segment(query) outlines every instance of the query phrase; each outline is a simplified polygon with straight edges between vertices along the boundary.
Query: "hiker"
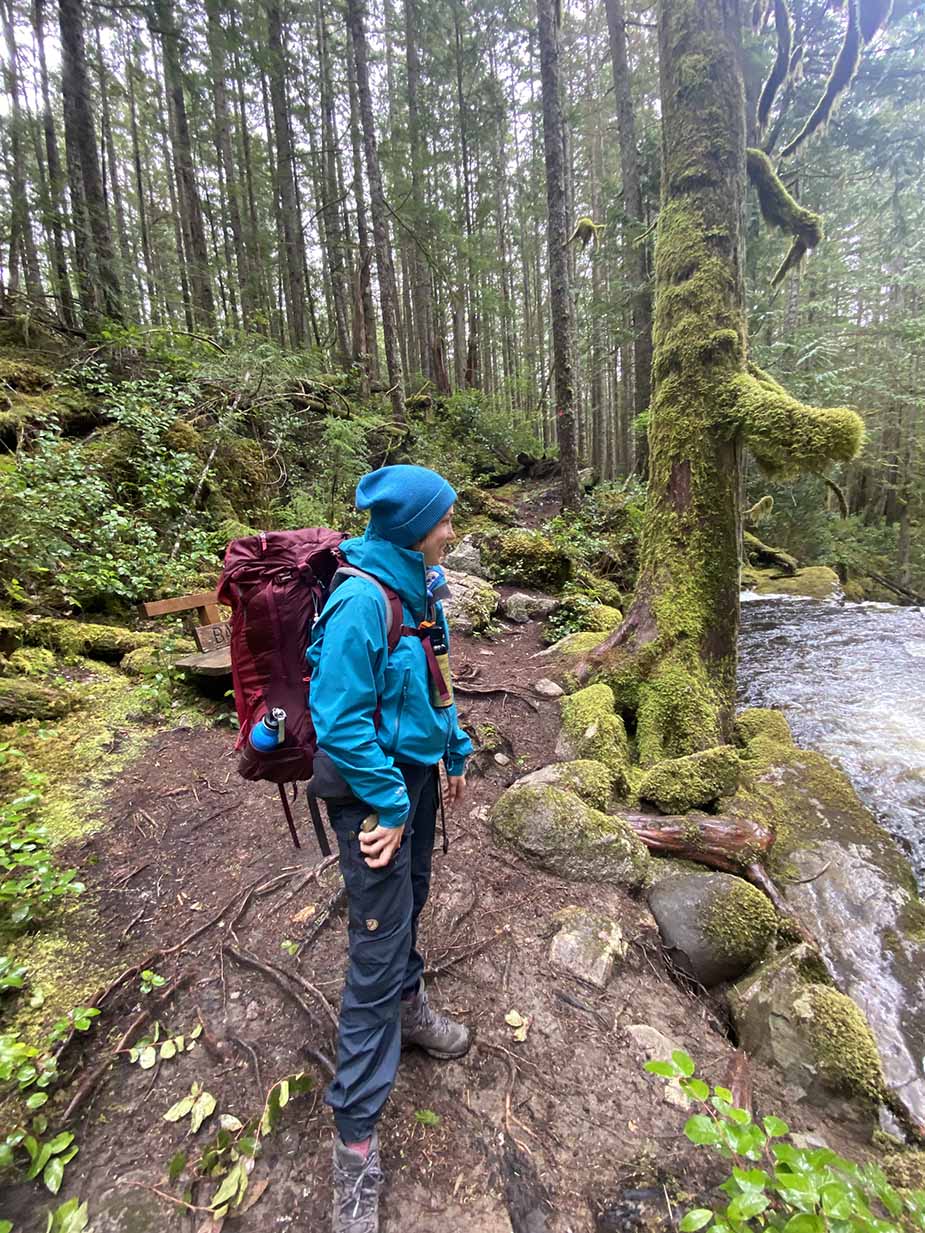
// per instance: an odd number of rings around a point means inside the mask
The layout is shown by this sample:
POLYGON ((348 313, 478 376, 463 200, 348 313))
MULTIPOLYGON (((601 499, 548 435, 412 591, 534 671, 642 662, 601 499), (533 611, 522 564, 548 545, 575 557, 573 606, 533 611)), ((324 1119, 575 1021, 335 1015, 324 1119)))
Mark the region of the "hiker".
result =
POLYGON ((438 595, 447 593, 440 563, 446 545, 454 539, 452 518, 456 492, 440 474, 419 466, 393 465, 366 474, 356 487, 356 508, 370 511, 366 533, 340 545, 348 565, 372 575, 401 598, 403 635, 389 655, 387 643, 387 596, 369 577, 349 577, 333 590, 317 623, 308 653, 311 669, 310 704, 318 745, 312 787, 327 803, 349 903, 349 963, 341 1006, 335 1077, 325 1093, 337 1127, 334 1145, 334 1233, 377 1233, 378 1197, 382 1178, 376 1123, 394 1082, 402 1047, 415 1044, 436 1058, 456 1058, 468 1051, 470 1029, 432 1010, 423 982, 424 963, 417 948, 417 921, 429 893, 439 787, 439 762, 446 768, 448 803, 462 802, 465 789, 465 761, 473 746, 459 725, 446 670, 441 690, 437 650, 448 649, 448 632, 438 595))

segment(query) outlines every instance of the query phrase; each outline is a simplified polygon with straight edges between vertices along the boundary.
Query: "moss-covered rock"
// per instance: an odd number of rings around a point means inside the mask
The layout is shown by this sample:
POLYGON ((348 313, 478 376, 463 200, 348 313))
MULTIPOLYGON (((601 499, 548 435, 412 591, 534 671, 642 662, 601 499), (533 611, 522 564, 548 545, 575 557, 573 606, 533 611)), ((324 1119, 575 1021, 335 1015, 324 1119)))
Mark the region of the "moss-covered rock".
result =
POLYGON ((617 584, 610 579, 599 575, 585 567, 578 566, 575 571, 573 582, 567 590, 574 589, 575 593, 584 595, 603 605, 620 610, 624 606, 623 594, 617 584))
POLYGON ((606 636, 599 631, 580 631, 567 635, 549 647, 543 654, 551 656, 560 655, 578 659, 587 654, 602 643, 606 636))
POLYGON ((108 425, 97 430, 80 445, 80 453, 84 462, 94 467, 113 488, 118 491, 124 500, 131 500, 131 491, 138 481, 137 460, 141 445, 140 437, 134 430, 120 425, 108 425))
POLYGON ((53 671, 56 663, 54 653, 46 648, 38 647, 20 647, 11 654, 8 661, 10 669, 15 673, 29 677, 37 677, 46 675, 53 671))
POLYGON ((553 763, 518 779, 515 784, 522 786, 553 786, 573 793, 586 803, 597 809, 605 811, 609 805, 614 785, 614 772, 602 762, 589 759, 580 759, 574 761, 553 763))
POLYGON ((24 631, 24 622, 12 613, 0 608, 0 653, 10 654, 22 642, 24 631))
POLYGON ((628 825, 589 806, 572 793, 555 787, 513 785, 499 797, 491 811, 490 820, 496 840, 512 848, 532 864, 569 879, 615 883, 628 888, 645 886, 649 876, 650 858, 646 849, 628 825))
POLYGON ((777 930, 777 915, 766 896, 744 880, 725 873, 685 873, 661 879, 649 893, 648 900, 665 944, 677 966, 708 988, 740 977, 767 952, 777 930))
POLYGON ((777 594, 821 600, 831 599, 840 593, 841 585, 838 576, 835 571, 825 566, 813 566, 797 570, 792 576, 781 576, 778 572, 758 571, 759 575, 758 580, 753 589, 760 594, 777 594))
POLYGON ((157 647, 163 645, 163 634, 135 631, 124 627, 45 617, 31 620, 24 627, 24 639, 27 643, 54 649, 69 657, 87 657, 116 663, 129 652, 141 647, 157 647))
POLYGON ((616 714, 613 694, 609 686, 598 682, 561 699, 560 706, 563 726, 555 754, 563 760, 589 759, 603 763, 611 772, 618 792, 625 787, 627 770, 629 765, 629 743, 622 718, 616 714))
POLYGON ((120 669, 135 679, 143 679, 165 671, 171 659, 183 654, 195 652, 196 648, 192 639, 171 639, 169 656, 163 644, 142 646, 125 654, 120 661, 120 669))
POLYGON ((741 748, 749 749, 753 741, 760 740, 774 745, 793 746, 793 739, 787 721, 782 712, 769 708, 750 708, 739 713, 736 719, 734 732, 736 742, 741 748))
POLYGON ((878 1100, 885 1091, 881 1059, 867 1020, 854 1002, 829 984, 816 980, 820 965, 817 954, 804 943, 775 956, 734 987, 729 998, 739 1043, 754 1059, 778 1067, 786 1080, 800 1088, 811 1102, 824 1104, 833 1092, 866 1102, 878 1100))
POLYGON ((204 440, 201 434, 185 419, 177 417, 164 434, 164 443, 170 450, 198 455, 204 452, 204 440))
POLYGON ((582 630, 609 633, 620 625, 623 619, 623 614, 618 608, 603 604, 595 604, 581 617, 582 630))
POLYGON ((522 529, 513 529, 484 537, 481 546, 483 560, 491 576, 498 581, 513 583, 541 591, 559 592, 572 576, 573 567, 572 558, 539 532, 522 529))
POLYGON ((258 442, 249 438, 224 435, 219 442, 206 483, 210 499, 209 506, 218 512, 221 504, 223 516, 228 516, 228 508, 240 517, 258 514, 266 509, 276 493, 265 455, 258 442))
POLYGON ((639 785, 638 792, 641 799, 654 803, 664 814, 685 813, 691 809, 712 806, 721 798, 735 791, 738 779, 739 759, 736 750, 730 746, 718 746, 681 758, 664 760, 646 772, 639 785))

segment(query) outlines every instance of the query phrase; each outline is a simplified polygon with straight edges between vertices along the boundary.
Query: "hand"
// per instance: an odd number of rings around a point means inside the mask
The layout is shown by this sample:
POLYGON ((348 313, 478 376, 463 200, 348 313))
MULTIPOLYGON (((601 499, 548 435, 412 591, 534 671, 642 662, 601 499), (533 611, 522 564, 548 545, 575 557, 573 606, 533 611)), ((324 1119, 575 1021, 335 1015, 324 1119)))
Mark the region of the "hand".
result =
POLYGON ((466 781, 465 774, 455 776, 447 775, 447 804, 451 806, 462 803, 465 797, 466 791, 466 781))
POLYGON ((359 840, 361 851, 367 865, 371 868, 383 868, 390 863, 400 845, 405 825, 394 827, 385 827, 379 824, 373 831, 359 833, 359 840))

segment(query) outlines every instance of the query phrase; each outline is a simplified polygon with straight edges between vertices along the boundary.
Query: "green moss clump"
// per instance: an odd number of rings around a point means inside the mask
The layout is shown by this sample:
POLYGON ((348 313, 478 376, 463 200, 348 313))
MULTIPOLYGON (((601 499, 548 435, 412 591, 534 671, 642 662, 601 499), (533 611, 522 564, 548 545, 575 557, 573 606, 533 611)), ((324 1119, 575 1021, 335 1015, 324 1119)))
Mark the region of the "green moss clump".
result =
POLYGON ((884 1093, 885 1083, 878 1048, 865 1017, 853 1001, 830 986, 809 983, 794 1002, 794 1010, 806 1025, 811 1043, 818 1060, 820 1075, 828 1085, 849 1095, 861 1095, 878 1101, 884 1093))
POLYGON ((38 647, 20 647, 12 653, 9 659, 9 666, 14 672, 28 677, 43 676, 53 671, 56 663, 54 654, 49 649, 38 647))
POLYGON ((109 425, 96 431, 79 446, 82 460, 96 469, 111 486, 125 496, 138 483, 138 460, 141 447, 140 437, 134 430, 118 425, 109 425))
POLYGON ((577 588, 579 594, 584 594, 598 603, 619 610, 623 607, 623 595, 618 586, 608 578, 602 577, 583 567, 578 567, 573 585, 577 588))
POLYGON ((701 926, 725 958, 743 964, 754 962, 766 949, 775 937, 778 921, 777 914, 767 897, 755 887, 741 879, 731 879, 706 903, 701 916, 701 926))
POLYGON ((54 376, 49 370, 33 363, 17 359, 0 358, 0 388, 5 386, 19 393, 32 395, 51 388, 54 384, 54 376))
POLYGON ((793 740, 787 721, 782 712, 768 708, 751 708, 742 712, 737 716, 735 724, 735 738, 738 745, 747 749, 752 741, 759 740, 786 746, 793 746, 793 740))
POLYGON ((585 655, 596 648, 605 639, 600 631, 580 631, 568 635, 557 642, 550 648, 551 652, 572 657, 579 657, 585 655))
POLYGON ((720 705, 717 689, 708 680, 704 666, 698 655, 682 645, 675 654, 665 657, 648 676, 637 682, 629 680, 613 686, 621 705, 633 705, 634 692, 637 699, 637 740, 640 765, 650 768, 667 758, 682 757, 697 751, 692 742, 703 743, 716 728, 720 705))
POLYGON ((170 426, 164 435, 164 443, 170 450, 198 455, 202 453, 204 448, 203 436, 187 421, 178 417, 170 426))
POLYGON ((582 626, 585 631, 608 633, 619 626, 623 620, 623 616, 619 609, 603 604, 595 604, 582 618, 582 626))
POLYGON ((259 444, 248 438, 225 436, 221 440, 215 455, 207 483, 212 500, 209 504, 218 512, 214 500, 217 496, 224 507, 221 512, 226 516, 232 511, 239 516, 252 516, 265 510, 275 494, 265 456, 259 444))
POLYGON ((59 717, 73 709, 78 700, 75 692, 51 687, 22 677, 2 677, 0 681, 0 721, 46 720, 59 717))
POLYGON ((878 1162, 889 1182, 894 1186, 901 1189, 922 1189, 925 1185, 925 1150, 902 1150, 890 1152, 881 1158, 878 1162))
POLYGON ((530 588, 553 592, 559 592, 573 575, 573 563, 569 556, 540 533, 522 529, 512 529, 490 537, 481 545, 486 566, 497 580, 511 582, 530 588))
POLYGON ((88 657, 117 662, 127 653, 140 647, 157 647, 163 644, 164 638, 161 634, 134 631, 123 627, 90 623, 57 618, 37 618, 26 625, 24 631, 25 640, 30 644, 53 648, 68 657, 88 657))
POLYGON ((608 685, 599 682, 563 698, 560 703, 565 747, 573 751, 576 757, 601 762, 623 782, 629 761, 629 744, 623 720, 615 714, 614 696, 608 685))
POLYGON ((736 750, 730 746, 718 746, 681 758, 662 761, 646 773, 639 786, 639 798, 653 802, 665 814, 685 813, 691 809, 713 805, 722 797, 734 792, 738 783, 739 761, 736 750))
POLYGON ((611 769, 601 762, 590 759, 578 759, 573 761, 552 763, 519 779, 517 786, 546 786, 557 787, 573 793, 587 804, 605 812, 611 800, 615 777, 611 769))

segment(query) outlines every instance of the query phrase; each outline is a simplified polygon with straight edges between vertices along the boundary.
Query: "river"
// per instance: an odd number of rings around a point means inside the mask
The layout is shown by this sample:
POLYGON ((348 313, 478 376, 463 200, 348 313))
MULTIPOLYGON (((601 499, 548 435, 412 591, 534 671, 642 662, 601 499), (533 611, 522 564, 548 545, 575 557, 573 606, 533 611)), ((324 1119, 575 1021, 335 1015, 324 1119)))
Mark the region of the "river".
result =
POLYGON ((905 850, 925 891, 925 609, 870 604, 845 604, 743 594, 739 662, 739 706, 779 707, 785 714, 798 744, 822 752, 840 763, 863 801, 905 850))

